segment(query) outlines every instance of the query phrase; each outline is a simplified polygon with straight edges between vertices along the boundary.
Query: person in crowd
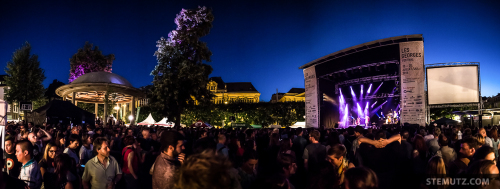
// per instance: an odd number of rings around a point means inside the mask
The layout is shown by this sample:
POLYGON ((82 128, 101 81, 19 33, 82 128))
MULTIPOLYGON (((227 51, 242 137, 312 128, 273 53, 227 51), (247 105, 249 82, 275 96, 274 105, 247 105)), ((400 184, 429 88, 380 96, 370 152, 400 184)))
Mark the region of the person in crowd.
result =
POLYGON ((279 155, 278 156, 282 154, 290 154, 294 156, 295 156, 295 152, 292 149, 292 144, 293 146, 292 140, 288 138, 285 138, 281 140, 280 143, 279 155))
POLYGON ((494 150, 493 148, 488 146, 489 145, 484 145, 477 149, 473 156, 472 161, 476 161, 486 159, 486 160, 490 160, 494 162, 496 165, 496 159, 495 155, 494 150))
POLYGON ((433 156, 429 161, 426 168, 426 174, 429 175, 436 175, 445 176, 446 174, 446 169, 444 159, 439 156, 433 156))
POLYGON ((44 183, 43 184, 45 189, 69 189, 78 188, 78 186, 73 186, 72 182, 71 181, 67 179, 67 175, 70 174, 70 167, 72 167, 72 158, 67 154, 61 154, 56 156, 53 162, 54 166, 54 170, 53 173, 49 172, 45 173, 43 176, 44 183))
POLYGON ((88 135, 92 136, 96 133, 94 132, 95 126, 89 125, 85 128, 87 128, 87 133, 88 135))
POLYGON ((58 154, 64 153, 62 152, 66 149, 65 145, 66 139, 63 133, 61 132, 57 134, 57 139, 56 137, 55 143, 58 147, 58 154))
POLYGON ((491 128, 490 135, 492 143, 492 148, 493 148, 495 152, 495 156, 498 160, 499 156, 499 152, 498 152, 500 148, 500 140, 498 136, 498 130, 496 127, 492 129, 491 128))
POLYGON ((92 135, 90 135, 86 133, 82 133, 81 142, 82 140, 82 146, 78 154, 79 156, 79 161, 78 161, 80 165, 85 165, 89 159, 90 160, 94 155, 93 154, 93 150, 92 139, 93 141, 92 135))
POLYGON ((337 174, 339 177, 339 184, 342 184, 344 180, 344 174, 347 169, 355 167, 353 163, 351 163, 347 160, 346 155, 347 151, 344 145, 340 144, 337 144, 328 150, 327 155, 327 159, 334 167, 337 172, 337 174))
MULTIPOLYGON (((207 150, 197 154, 195 154, 186 159, 180 168, 175 180, 173 180, 175 189, 176 188, 203 189, 207 188, 228 189, 239 189, 239 183, 232 183, 231 175, 230 173, 231 165, 226 156, 217 155, 212 151, 207 150)), ((168 188, 167 186, 163 186, 160 188, 168 188)))
POLYGON ((433 136, 433 138, 427 139, 426 140, 426 145, 428 149, 430 157, 431 156, 435 155, 440 148, 439 144, 438 139, 441 134, 441 129, 437 127, 436 126, 433 130, 433 131, 432 135, 427 135, 429 136, 433 136))
POLYGON ((478 132, 485 140, 485 145, 492 147, 493 147, 493 144, 491 138, 487 136, 487 133, 484 127, 480 128, 478 132))
MULTIPOLYGON (((245 149, 244 151, 244 146, 242 144, 242 140, 238 139, 236 141, 236 146, 237 148, 236 155, 239 159, 240 158, 243 156, 245 149)), ((243 141, 244 143, 244 140, 243 141)))
POLYGON ((377 189, 378 187, 378 180, 377 176, 374 171, 368 168, 364 167, 355 167, 357 168, 353 168, 346 171, 345 176, 344 187, 347 189, 377 189))
POLYGON ((320 168, 319 168, 318 172, 310 173, 308 173, 313 175, 308 178, 308 180, 307 189, 333 189, 340 188, 340 183, 336 168, 330 163, 326 161, 323 161, 318 164, 320 168))
MULTIPOLYGON (((66 154, 68 154, 72 159, 73 157, 74 163, 75 161, 74 165, 79 165, 80 161, 80 159, 77 154, 76 149, 78 148, 79 144, 79 136, 75 134, 71 134, 69 138, 69 144, 67 148, 62 152, 66 154)), ((75 126, 74 128, 76 128, 75 126)))
POLYGON ((293 184, 289 181, 289 178, 295 174, 297 170, 296 157, 292 154, 281 154, 278 158, 277 164, 278 162, 278 167, 279 171, 281 171, 285 178, 290 188, 295 188, 293 184))
POLYGON ((132 128, 128 128, 126 131, 126 136, 133 136, 134 134, 134 132, 132 128))
POLYGON ((86 163, 82 179, 83 189, 90 189, 90 185, 93 189, 102 189, 113 188, 122 177, 122 172, 118 163, 114 157, 110 156, 110 151, 109 146, 108 139, 104 137, 99 137, 94 140, 93 145, 94 147, 94 151, 97 155, 86 163))
POLYGON ((477 142, 477 140, 471 137, 466 137, 460 144, 460 150, 456 160, 450 163, 449 168, 449 175, 453 176, 463 172, 467 169, 467 167, 471 160, 478 147, 477 142))
POLYGON ((136 139, 132 136, 126 136, 123 141, 125 146, 125 147, 122 151, 123 157, 123 161, 122 170, 124 174, 124 179, 126 183, 126 187, 131 189, 133 188, 137 188, 138 186, 139 173, 138 169, 139 165, 140 151, 137 144, 136 139))
POLYGON ((161 150, 162 153, 158 156, 152 168, 152 181, 153 189, 168 189, 173 188, 174 184, 174 175, 175 171, 179 169, 184 160, 184 156, 185 156, 183 152, 184 148, 184 137, 176 131, 169 131, 162 133, 161 138, 162 149, 161 150))
MULTIPOLYGON (((26 184, 22 181, 17 179, 16 178, 11 176, 6 172, 0 172, 0 189, 21 188, 20 189, 26 188, 26 184)), ((0 158, 0 168, 5 166, 5 162, 4 159, 0 158)), ((12 136, 14 136, 13 134, 12 136)))
POLYGON ((481 185, 479 185, 475 188, 494 189, 500 188, 500 184, 496 178, 499 174, 499 170, 494 161, 488 160, 480 160, 472 163, 470 165, 467 169, 465 173, 469 175, 473 175, 473 177, 478 178, 482 181, 481 185), (489 183, 484 183, 485 179, 481 179, 484 178, 490 178, 488 179, 489 183))
POLYGON ((443 134, 441 134, 438 139, 438 140, 440 147, 438 154, 441 156, 445 164, 446 165, 455 160, 457 156, 456 153, 452 147, 451 149, 448 145, 448 138, 443 134))
POLYGON ((486 141, 484 137, 478 133, 472 137, 475 139, 476 139, 478 146, 479 147, 480 147, 486 144, 486 141))
POLYGON ((55 168, 54 168, 53 164, 55 156, 56 157, 58 149, 58 146, 53 143, 48 143, 45 148, 42 158, 39 163, 40 170, 42 175, 42 178, 47 172, 50 173, 54 173, 55 168))
POLYGON ((238 173, 241 179, 240 182, 242 188, 245 189, 249 189, 254 181, 256 180, 257 176, 257 171, 256 167, 258 162, 257 152, 253 150, 248 150, 244 152, 242 160, 242 164, 238 169, 238 173))
POLYGON ((402 157, 406 158, 407 160, 412 159, 412 155, 413 149, 412 145, 408 139, 410 138, 409 133, 408 131, 403 131, 401 134, 401 147, 402 157))
POLYGON ((226 141, 226 136, 222 134, 221 133, 218 137, 218 143, 216 149, 217 154, 221 154, 227 157, 229 156, 229 150, 227 146, 225 145, 226 141))
POLYGON ((363 137, 363 130, 364 130, 362 126, 356 126, 354 129, 354 136, 356 137, 353 142, 352 147, 352 149, 348 152, 353 153, 349 156, 352 157, 354 157, 354 153, 355 154, 357 149, 359 149, 359 145, 358 140, 360 137, 363 137))
MULTIPOLYGON (((18 177, 20 173, 20 169, 22 165, 18 160, 16 154, 16 144, 14 141, 15 137, 14 139, 13 135, 8 135, 5 139, 5 156, 7 163, 7 171, 9 176, 16 178, 18 177)), ((1 168, 4 166, 0 167, 1 168)))
MULTIPOLYGON (((303 155, 304 150, 307 144, 307 140, 303 137, 303 132, 302 128, 298 128, 296 131, 296 136, 293 140, 292 150, 295 152, 297 158, 298 157, 302 157, 303 155)), ((303 161, 299 161, 297 165, 301 166, 303 165, 303 161)))
POLYGON ((341 144, 341 142, 339 138, 339 133, 335 131, 330 133, 328 139, 327 138, 326 148, 327 152, 328 150, 328 149, 337 144, 341 144))
POLYGON ((396 174, 397 168, 398 156, 400 149, 400 142, 401 136, 398 134, 396 134, 387 139, 386 135, 383 129, 376 132, 375 136, 374 141, 367 138, 359 138, 360 146, 359 150, 362 161, 361 165, 369 168, 373 170, 379 176, 380 180, 380 184, 382 188, 390 188, 397 185, 397 180, 393 180, 396 174), (375 148, 371 147, 374 146, 375 148))
POLYGON ((311 170, 309 171, 314 171, 318 170, 319 167, 317 167, 320 161, 325 161, 326 157, 326 147, 323 145, 319 143, 320 136, 320 132, 316 130, 315 130, 313 131, 312 131, 309 137, 309 139, 311 142, 304 150, 303 156, 305 168, 311 170))
POLYGON ((413 155, 413 171, 417 174, 423 174, 425 171, 425 166, 428 161, 430 157, 426 143, 424 137, 418 134, 419 135, 415 135, 413 145, 413 149, 414 149, 412 153, 413 155))
POLYGON ((42 178, 40 170, 38 164, 35 160, 33 154, 33 146, 31 142, 27 140, 22 140, 16 144, 16 156, 18 160, 22 165, 19 177, 18 178, 26 183, 27 186, 31 189, 40 189, 42 182, 42 178))

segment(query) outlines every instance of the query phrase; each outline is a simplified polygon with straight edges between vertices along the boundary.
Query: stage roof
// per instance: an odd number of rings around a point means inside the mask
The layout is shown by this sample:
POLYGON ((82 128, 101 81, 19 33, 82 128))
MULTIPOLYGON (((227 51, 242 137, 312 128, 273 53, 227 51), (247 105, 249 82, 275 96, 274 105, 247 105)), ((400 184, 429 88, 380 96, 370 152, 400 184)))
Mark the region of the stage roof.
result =
POLYGON ((381 46, 389 45, 402 42, 413 41, 423 41, 423 37, 422 34, 416 34, 412 35, 406 35, 394 37, 387 38, 373 41, 365 43, 351 47, 338 51, 322 57, 308 63, 298 68, 300 69, 304 69, 311 66, 324 63, 330 60, 331 60, 357 52, 381 46))

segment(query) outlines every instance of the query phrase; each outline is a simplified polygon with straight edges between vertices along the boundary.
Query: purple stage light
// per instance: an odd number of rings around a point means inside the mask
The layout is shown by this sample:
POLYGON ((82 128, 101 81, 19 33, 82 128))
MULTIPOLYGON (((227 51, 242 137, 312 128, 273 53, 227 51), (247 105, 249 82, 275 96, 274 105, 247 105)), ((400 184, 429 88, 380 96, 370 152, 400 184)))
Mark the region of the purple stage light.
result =
POLYGON ((382 85, 384 83, 382 82, 376 89, 373 94, 376 94, 382 85))
POLYGON ((371 106, 372 109, 376 104, 378 101, 375 101, 371 106))
POLYGON ((354 99, 356 97, 354 92, 352 88, 352 86, 350 86, 351 94, 354 99))
POLYGON ((368 90, 367 89, 367 94, 369 94, 371 90, 372 84, 370 84, 368 90))
POLYGON ((358 117, 359 118, 363 117, 363 112, 359 104, 360 103, 357 103, 358 117))
POLYGON ((361 85, 361 97, 363 94, 363 85, 361 85))
POLYGON ((348 125, 347 121, 348 123, 348 106, 346 106, 345 109, 343 119, 344 128, 345 127, 349 126, 348 125))

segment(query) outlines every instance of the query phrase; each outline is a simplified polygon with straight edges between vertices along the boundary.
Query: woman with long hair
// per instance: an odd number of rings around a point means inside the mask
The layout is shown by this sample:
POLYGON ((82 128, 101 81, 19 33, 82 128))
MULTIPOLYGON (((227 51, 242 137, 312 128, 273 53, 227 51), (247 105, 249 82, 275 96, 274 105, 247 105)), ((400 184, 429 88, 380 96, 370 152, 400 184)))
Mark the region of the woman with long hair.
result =
POLYGON ((495 154, 495 156, 498 160, 499 155, 498 150, 500 147, 500 140, 498 136, 498 130, 496 127, 494 128, 490 131, 490 135, 492 142, 492 146, 494 150, 495 154))
POLYGON ((56 156, 54 160, 54 169, 55 167, 54 173, 47 173, 43 176, 44 182, 44 188, 47 189, 62 189, 60 188, 69 189, 73 189, 73 185, 69 180, 68 182, 67 176, 70 172, 70 169, 72 165, 72 161, 71 157, 67 154, 61 154, 57 156, 56 156))
POLYGON ((427 165, 426 172, 426 174, 431 175, 439 175, 443 176, 446 175, 446 169, 445 164, 442 158, 438 156, 433 156, 429 161, 427 165))
MULTIPOLYGON (((426 168, 426 173, 427 177, 434 178, 446 178, 446 170, 445 163, 442 157, 438 156, 433 156, 429 161, 426 168)), ((425 180, 420 184, 420 188, 427 189, 444 189, 449 187, 446 185, 427 186, 426 184, 426 180, 425 180)))
POLYGON ((419 134, 417 134, 414 138, 413 144, 414 142, 413 161, 413 169, 414 173, 419 174, 424 174, 425 172, 425 168, 429 158, 428 155, 428 149, 425 142, 424 137, 423 137, 419 134))
POLYGON ((55 142, 56 146, 58 146, 58 154, 61 154, 64 150, 66 147, 65 148, 65 143, 66 141, 65 136, 63 132, 58 132, 55 142))
POLYGON ((52 173, 54 173, 54 167, 52 164, 54 161, 54 159, 58 153, 58 146, 54 143, 50 142, 52 143, 48 143, 45 148, 42 159, 40 160, 39 165, 42 176, 47 172, 52 173))

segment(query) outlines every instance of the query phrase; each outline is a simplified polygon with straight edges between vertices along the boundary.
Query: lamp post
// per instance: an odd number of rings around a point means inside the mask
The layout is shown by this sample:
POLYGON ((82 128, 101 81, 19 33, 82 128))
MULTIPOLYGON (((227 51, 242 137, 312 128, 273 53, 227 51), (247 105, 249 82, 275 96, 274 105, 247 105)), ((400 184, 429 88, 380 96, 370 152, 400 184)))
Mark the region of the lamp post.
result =
POLYGON ((117 114, 116 116, 118 119, 118 111, 120 108, 118 105, 114 107, 114 111, 115 109, 117 114))
POLYGON ((128 116, 128 118, 130 122, 131 123, 134 118, 134 116, 132 114, 128 116))

